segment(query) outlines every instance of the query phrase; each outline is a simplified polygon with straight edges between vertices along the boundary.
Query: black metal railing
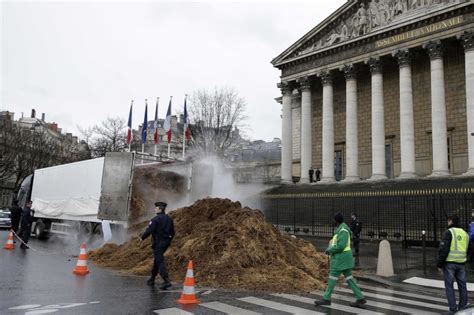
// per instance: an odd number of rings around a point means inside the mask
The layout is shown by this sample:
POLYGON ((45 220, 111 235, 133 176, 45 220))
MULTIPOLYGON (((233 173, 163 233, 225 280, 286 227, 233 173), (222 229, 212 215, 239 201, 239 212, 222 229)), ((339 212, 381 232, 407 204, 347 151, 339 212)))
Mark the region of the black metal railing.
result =
POLYGON ((267 220, 286 233, 313 236, 331 237, 333 230, 333 216, 337 211, 342 213, 348 223, 352 212, 356 212, 363 224, 361 239, 385 239, 402 241, 407 245, 420 245, 422 240, 422 231, 425 231, 427 246, 437 246, 446 228, 448 214, 457 213, 460 218, 462 227, 469 231, 469 225, 474 207, 474 193, 472 189, 440 189, 436 190, 359 192, 283 194, 267 195, 263 197, 263 208, 267 220))

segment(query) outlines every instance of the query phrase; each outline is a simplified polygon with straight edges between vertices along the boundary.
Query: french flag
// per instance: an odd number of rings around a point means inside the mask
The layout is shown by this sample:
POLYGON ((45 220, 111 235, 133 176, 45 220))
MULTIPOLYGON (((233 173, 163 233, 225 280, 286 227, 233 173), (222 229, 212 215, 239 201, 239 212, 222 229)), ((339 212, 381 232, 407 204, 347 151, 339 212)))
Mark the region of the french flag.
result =
POLYGON ((132 141, 132 115, 133 105, 133 101, 132 99, 129 114, 128 123, 127 140, 127 145, 130 145, 132 141))
POLYGON ((154 144, 157 144, 158 142, 158 113, 159 97, 157 99, 156 106, 154 122, 154 144))
POLYGON ((164 124, 164 129, 167 135, 167 141, 169 145, 171 142, 171 134, 172 136, 171 127, 171 116, 172 100, 172 96, 170 99, 169 106, 167 111, 166 118, 164 124))
POLYGON ((189 141, 191 137, 191 135, 189 127, 189 119, 187 109, 186 101, 187 97, 185 97, 184 106, 184 129, 185 137, 186 141, 189 141))

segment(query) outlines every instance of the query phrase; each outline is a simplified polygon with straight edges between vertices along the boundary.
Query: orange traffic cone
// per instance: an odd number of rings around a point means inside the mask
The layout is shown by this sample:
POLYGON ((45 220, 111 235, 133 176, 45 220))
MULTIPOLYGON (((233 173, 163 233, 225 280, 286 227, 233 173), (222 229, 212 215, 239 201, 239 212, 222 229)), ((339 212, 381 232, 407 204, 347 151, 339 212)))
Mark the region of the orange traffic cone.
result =
POLYGON ((73 271, 74 274, 79 275, 87 275, 89 272, 87 265, 87 258, 86 245, 84 242, 80 247, 80 254, 75 268, 73 271))
POLYGON ((193 271, 193 265, 192 261, 193 260, 189 261, 186 275, 185 280, 183 286, 183 291, 181 297, 177 301, 178 303, 185 304, 197 304, 201 302, 196 299, 196 297, 194 287, 195 285, 193 271))
POLYGON ((4 245, 4 249, 11 250, 15 248, 13 236, 13 232, 11 231, 10 230, 9 236, 8 236, 6 244, 4 245))

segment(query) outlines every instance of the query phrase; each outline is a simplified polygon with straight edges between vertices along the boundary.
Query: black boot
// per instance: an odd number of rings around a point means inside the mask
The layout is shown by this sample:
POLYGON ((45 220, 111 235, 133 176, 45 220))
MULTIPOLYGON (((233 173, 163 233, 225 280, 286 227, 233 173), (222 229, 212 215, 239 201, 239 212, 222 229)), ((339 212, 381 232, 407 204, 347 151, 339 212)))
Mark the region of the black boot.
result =
POLYGON ((171 288, 172 285, 168 277, 165 277, 164 280, 163 284, 160 287, 161 290, 166 290, 170 288, 171 288))
POLYGON ((315 307, 316 306, 331 305, 331 301, 323 299, 319 300, 316 300, 314 303, 315 307))
POLYGON ((361 299, 354 301, 356 302, 350 303, 350 306, 355 307, 362 308, 367 302, 365 298, 361 299))
POLYGON ((155 278, 151 277, 151 278, 147 280, 146 284, 150 286, 154 286, 155 282, 155 278))

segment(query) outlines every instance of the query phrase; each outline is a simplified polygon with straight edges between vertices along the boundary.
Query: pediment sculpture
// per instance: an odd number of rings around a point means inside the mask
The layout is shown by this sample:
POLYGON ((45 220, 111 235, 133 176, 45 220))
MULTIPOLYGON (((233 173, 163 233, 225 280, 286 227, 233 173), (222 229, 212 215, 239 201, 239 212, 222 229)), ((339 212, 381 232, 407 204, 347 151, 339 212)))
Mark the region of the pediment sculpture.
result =
POLYGON ((318 36, 321 32, 315 35, 315 39, 312 39, 310 45, 295 53, 296 57, 314 51, 364 35, 390 24, 400 22, 412 16, 420 15, 436 6, 446 6, 467 1, 465 0, 369 0, 367 1, 358 1, 356 10, 349 18, 342 20, 338 26, 328 32, 324 32, 322 36, 318 36))

